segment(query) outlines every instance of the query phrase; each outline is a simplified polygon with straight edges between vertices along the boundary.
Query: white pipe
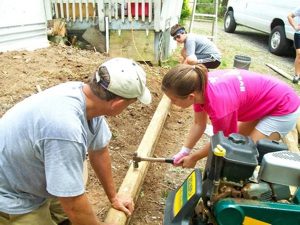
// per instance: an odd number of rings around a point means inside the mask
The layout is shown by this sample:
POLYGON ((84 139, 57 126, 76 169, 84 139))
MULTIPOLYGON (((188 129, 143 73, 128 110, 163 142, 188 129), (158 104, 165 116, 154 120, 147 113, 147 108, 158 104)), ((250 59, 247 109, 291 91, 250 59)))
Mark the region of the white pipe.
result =
POLYGON ((105 31, 106 37, 106 52, 108 55, 109 51, 109 23, 107 15, 105 18, 105 27, 106 33, 105 31))

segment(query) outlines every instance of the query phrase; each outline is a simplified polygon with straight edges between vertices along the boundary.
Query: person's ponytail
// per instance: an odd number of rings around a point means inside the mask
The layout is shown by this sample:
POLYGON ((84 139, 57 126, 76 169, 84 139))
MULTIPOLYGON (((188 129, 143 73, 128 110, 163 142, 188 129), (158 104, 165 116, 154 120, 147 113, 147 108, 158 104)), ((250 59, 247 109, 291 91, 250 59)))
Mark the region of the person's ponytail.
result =
POLYGON ((198 88, 200 88, 199 91, 200 92, 204 93, 207 82, 208 76, 207 78, 208 71, 206 67, 202 64, 198 64, 194 66, 195 72, 197 73, 200 80, 200 86, 202 86, 198 88))

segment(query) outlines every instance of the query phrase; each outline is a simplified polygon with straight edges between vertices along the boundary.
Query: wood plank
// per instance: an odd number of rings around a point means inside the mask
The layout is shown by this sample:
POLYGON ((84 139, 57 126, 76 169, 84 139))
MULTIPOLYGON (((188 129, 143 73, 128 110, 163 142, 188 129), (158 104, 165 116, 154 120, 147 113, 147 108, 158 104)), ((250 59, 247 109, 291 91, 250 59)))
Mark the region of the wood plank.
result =
MULTIPOLYGON (((155 146, 158 140, 166 118, 170 108, 170 100, 164 95, 158 106, 148 127, 138 148, 137 152, 139 156, 152 156, 154 151, 155 146)), ((118 194, 123 194, 129 195, 136 201, 139 195, 141 188, 143 182, 149 167, 149 162, 139 162, 139 168, 134 168, 132 163, 119 189, 118 194)), ((124 213, 113 208, 110 209, 105 220, 106 223, 118 224, 119 225, 125 225, 129 220, 124 213)))
POLYGON ((293 77, 289 74, 277 67, 271 64, 266 64, 266 66, 267 66, 282 76, 290 80, 293 80, 293 77))
POLYGON ((298 132, 296 128, 295 128, 291 131, 284 137, 282 139, 285 144, 287 144, 289 151, 294 152, 299 152, 298 145, 298 132))

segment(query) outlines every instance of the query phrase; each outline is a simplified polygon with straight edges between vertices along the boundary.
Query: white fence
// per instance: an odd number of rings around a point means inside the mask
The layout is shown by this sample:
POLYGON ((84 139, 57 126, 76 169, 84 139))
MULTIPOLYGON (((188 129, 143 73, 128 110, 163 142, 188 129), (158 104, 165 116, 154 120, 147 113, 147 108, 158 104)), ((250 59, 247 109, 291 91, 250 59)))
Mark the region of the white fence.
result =
MULTIPOLYGON (((139 23, 153 23, 153 29, 158 32, 160 29, 161 14, 162 6, 162 0, 49 0, 52 7, 52 15, 56 18, 65 18, 67 22, 76 22, 76 21, 80 22, 94 20, 98 19, 99 27, 101 31, 105 30, 104 18, 107 17, 110 23, 114 20, 121 20, 124 24, 125 20, 130 22, 139 21, 139 23)), ((171 1, 176 4, 177 0, 171 1)))

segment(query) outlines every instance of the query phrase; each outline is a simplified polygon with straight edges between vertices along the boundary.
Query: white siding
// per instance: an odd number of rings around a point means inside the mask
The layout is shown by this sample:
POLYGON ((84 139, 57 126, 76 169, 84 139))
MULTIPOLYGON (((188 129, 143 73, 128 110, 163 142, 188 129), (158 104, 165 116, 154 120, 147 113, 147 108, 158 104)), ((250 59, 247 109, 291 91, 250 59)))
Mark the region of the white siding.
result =
POLYGON ((39 48, 48 47, 47 30, 44 1, 40 0, 29 0, 25 1, 19 0, 0 0, 0 51, 8 51, 25 49, 28 50, 33 50, 39 48))

